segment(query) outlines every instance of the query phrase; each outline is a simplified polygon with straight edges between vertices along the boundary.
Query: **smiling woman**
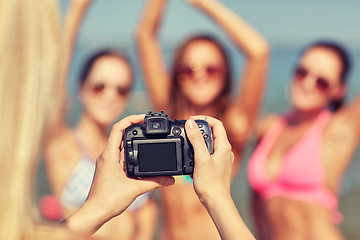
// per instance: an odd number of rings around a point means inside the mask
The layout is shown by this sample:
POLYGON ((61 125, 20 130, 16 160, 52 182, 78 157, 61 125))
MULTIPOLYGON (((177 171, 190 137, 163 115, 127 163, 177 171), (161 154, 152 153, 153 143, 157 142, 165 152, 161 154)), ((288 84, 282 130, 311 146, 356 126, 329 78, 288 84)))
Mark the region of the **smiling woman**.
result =
MULTIPOLYGON (((85 62, 79 76, 79 90, 78 95, 83 107, 79 121, 73 130, 65 121, 66 111, 62 112, 47 136, 45 147, 45 162, 49 180, 53 193, 58 200, 61 207, 62 217, 67 217, 83 205, 87 198, 94 174, 96 160, 106 145, 109 132, 113 124, 124 111, 133 82, 133 70, 129 60, 124 54, 114 50, 104 49, 96 52, 89 56, 85 62)), ((127 211, 106 223, 95 235, 102 237, 115 237, 128 240, 137 236, 141 239, 151 239, 153 234, 156 215, 155 205, 146 193, 140 197, 127 211), (142 221, 147 218, 152 221, 142 221)), ((80 23, 93 0, 71 0, 65 22, 65 34, 67 54, 67 64, 69 68, 80 23)), ((63 100, 65 106, 66 98, 64 93, 63 100)))
POLYGON ((86 63, 81 75, 80 98, 84 106, 84 112, 89 112, 96 121, 102 125, 108 126, 114 122, 124 110, 126 104, 126 100, 131 88, 132 82, 132 71, 128 61, 123 55, 113 51, 105 50, 94 54, 86 63))
MULTIPOLYGON (((340 107, 342 107, 337 105, 342 102, 345 94, 345 86, 347 79, 347 75, 349 68, 349 61, 346 53, 342 49, 331 43, 319 43, 318 46, 314 46, 311 51, 307 51, 300 60, 294 74, 294 82, 291 89, 293 98, 292 100, 295 105, 307 104, 312 105, 319 101, 323 101, 318 103, 321 106, 325 105, 330 101, 330 106, 336 110, 340 107)), ((313 108, 313 106, 309 106, 309 108, 313 108)))
POLYGON ((324 41, 316 43, 307 48, 300 57, 292 79, 291 92, 292 108, 282 116, 271 116, 263 120, 259 125, 258 134, 260 142, 249 161, 248 170, 249 181, 254 191, 253 208, 258 231, 257 238, 262 239, 290 239, 295 236, 301 239, 344 239, 336 224, 341 221, 341 215, 338 211, 338 196, 341 179, 358 144, 360 136, 360 128, 358 123, 360 119, 360 96, 347 106, 342 106, 350 64, 347 52, 339 44, 324 41), (326 109, 332 107, 333 113, 326 109))
MULTIPOLYGON (((214 37, 208 34, 200 34, 189 37, 176 49, 171 69, 167 69, 158 37, 158 31, 167 1, 168 0, 148 0, 136 32, 138 51, 145 82, 148 88, 153 105, 158 111, 163 110, 168 113, 171 118, 186 119, 193 115, 201 114, 216 117, 222 120, 226 128, 235 156, 235 160, 232 175, 235 176, 239 168, 242 152, 259 108, 265 83, 269 56, 269 49, 266 40, 254 29, 221 2, 216 0, 192 0, 186 1, 207 16, 224 31, 239 52, 245 54, 245 63, 243 67, 243 75, 237 77, 241 83, 235 97, 231 95, 232 74, 230 61, 224 46, 214 37)), ((220 239, 214 225, 203 207, 194 194, 191 178, 177 178, 178 184, 162 191, 165 224, 162 230, 162 239, 220 239)))

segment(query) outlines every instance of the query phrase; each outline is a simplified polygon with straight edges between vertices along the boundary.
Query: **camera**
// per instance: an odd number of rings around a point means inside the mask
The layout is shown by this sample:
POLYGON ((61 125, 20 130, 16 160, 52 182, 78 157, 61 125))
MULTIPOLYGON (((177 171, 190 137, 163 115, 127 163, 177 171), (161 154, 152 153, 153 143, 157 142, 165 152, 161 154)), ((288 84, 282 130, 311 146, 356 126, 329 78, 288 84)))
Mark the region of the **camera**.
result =
MULTIPOLYGON (((127 175, 134 178, 139 177, 161 176, 182 175, 192 174, 194 167, 194 150, 189 140, 186 135, 185 128, 185 124, 186 120, 179 120, 171 121, 169 117, 163 111, 159 112, 150 112, 145 117, 143 123, 132 125, 124 130, 124 135, 125 161, 127 175)), ((212 138, 211 130, 206 120, 195 120, 200 129, 210 155, 213 153, 212 138)))

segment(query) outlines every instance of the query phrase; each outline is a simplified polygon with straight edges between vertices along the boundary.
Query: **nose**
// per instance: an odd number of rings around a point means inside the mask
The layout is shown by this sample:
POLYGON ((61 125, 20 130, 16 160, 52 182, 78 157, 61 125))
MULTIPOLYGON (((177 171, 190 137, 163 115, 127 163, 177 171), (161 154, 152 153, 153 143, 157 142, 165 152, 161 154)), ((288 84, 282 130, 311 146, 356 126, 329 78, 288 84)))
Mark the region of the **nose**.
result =
POLYGON ((202 68, 198 70, 193 73, 193 79, 196 81, 207 81, 208 77, 207 73, 205 68, 202 68))
POLYGON ((104 92, 102 96, 103 99, 105 100, 112 101, 117 98, 117 89, 114 87, 107 87, 104 92))
POLYGON ((303 81, 303 85, 305 89, 311 91, 309 90, 313 90, 316 86, 317 77, 311 74, 308 74, 303 81))

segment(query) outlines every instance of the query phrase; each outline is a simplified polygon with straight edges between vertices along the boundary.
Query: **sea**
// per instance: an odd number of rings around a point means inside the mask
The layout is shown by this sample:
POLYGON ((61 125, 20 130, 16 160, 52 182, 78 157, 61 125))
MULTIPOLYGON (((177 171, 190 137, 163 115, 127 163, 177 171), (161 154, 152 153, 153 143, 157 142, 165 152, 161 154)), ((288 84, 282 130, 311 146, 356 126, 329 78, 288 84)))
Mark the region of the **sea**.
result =
MULTIPOLYGON (((259 118, 263 117, 270 113, 282 113, 290 106, 289 95, 289 90, 291 75, 301 49, 300 47, 278 47, 272 50, 267 85, 261 110, 260 109, 259 118)), ((360 240, 360 147, 354 157, 343 178, 341 189, 339 210, 343 215, 343 220, 339 226, 347 239, 352 240, 360 240)), ((249 185, 246 174, 246 166, 250 155, 254 148, 254 141, 249 141, 243 160, 241 169, 236 179, 232 184, 232 195, 239 212, 250 229, 254 229, 250 209, 249 192, 249 185)), ((136 55, 136 50, 131 47, 128 53, 135 71, 135 81, 131 95, 126 109, 122 117, 132 114, 145 113, 153 108, 149 105, 148 96, 142 80, 142 75, 136 55)), ((71 105, 71 109, 66 118, 70 126, 75 126, 82 108, 77 96, 77 92, 78 86, 77 81, 80 67, 85 58, 95 49, 89 49, 81 48, 75 51, 68 79, 68 89, 71 105)), ((350 74, 348 87, 347 102, 351 102, 360 90, 360 49, 351 49, 352 69, 350 74)), ((51 193, 47 179, 43 162, 41 161, 37 177, 37 196, 38 198, 51 193)), ((237 51, 229 51, 233 69, 234 79, 233 86, 238 85, 237 80, 241 74, 244 58, 240 55, 236 55, 237 51)), ((172 57, 173 50, 169 48, 165 50, 165 59, 168 64, 172 57)))

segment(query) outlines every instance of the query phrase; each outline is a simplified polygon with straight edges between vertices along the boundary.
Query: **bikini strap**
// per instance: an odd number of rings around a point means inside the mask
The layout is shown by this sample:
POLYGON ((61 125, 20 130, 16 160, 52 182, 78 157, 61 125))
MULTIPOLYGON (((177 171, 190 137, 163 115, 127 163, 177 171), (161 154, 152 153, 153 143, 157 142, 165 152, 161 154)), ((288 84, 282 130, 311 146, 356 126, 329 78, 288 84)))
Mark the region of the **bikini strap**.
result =
POLYGON ((280 116, 270 127, 266 132, 262 138, 261 141, 266 143, 272 145, 273 143, 284 128, 286 126, 287 122, 286 117, 282 116, 280 116))

